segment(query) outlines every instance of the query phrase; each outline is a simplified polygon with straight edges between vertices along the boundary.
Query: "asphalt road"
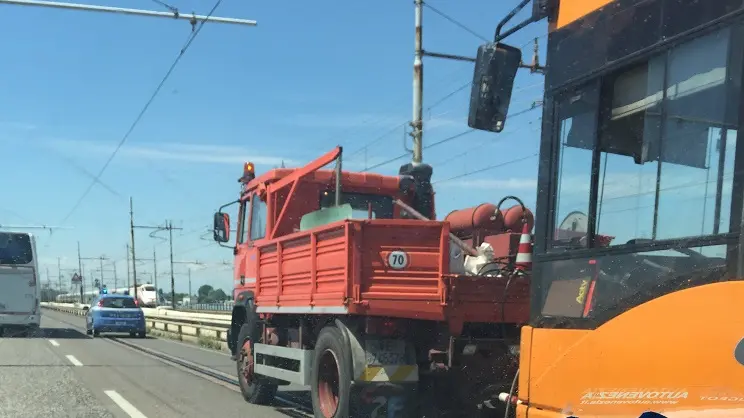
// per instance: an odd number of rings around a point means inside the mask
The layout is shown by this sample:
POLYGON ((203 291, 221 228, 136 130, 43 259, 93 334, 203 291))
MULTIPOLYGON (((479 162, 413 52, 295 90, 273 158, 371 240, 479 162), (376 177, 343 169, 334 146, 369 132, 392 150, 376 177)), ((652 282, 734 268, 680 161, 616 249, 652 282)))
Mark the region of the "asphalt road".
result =
MULTIPOLYGON (((41 329, 37 335, 26 337, 0 337, 0 417, 34 418, 43 416, 66 417, 115 417, 150 418, 232 416, 282 418, 298 416, 297 412, 280 404, 273 407, 254 406, 245 402, 236 387, 201 375, 104 338, 91 338, 84 335, 84 318, 44 309, 41 329)), ((134 343, 235 376, 235 366, 227 355, 173 341, 152 339, 131 339, 127 336, 125 342, 134 343)))

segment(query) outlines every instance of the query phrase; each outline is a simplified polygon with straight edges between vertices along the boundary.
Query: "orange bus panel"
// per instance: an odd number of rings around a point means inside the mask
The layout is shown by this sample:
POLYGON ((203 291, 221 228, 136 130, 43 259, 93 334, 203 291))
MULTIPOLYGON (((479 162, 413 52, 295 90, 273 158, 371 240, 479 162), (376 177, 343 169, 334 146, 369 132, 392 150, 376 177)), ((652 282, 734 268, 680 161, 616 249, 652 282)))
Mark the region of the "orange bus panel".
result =
POLYGON ((560 0, 559 5, 558 15, 556 23, 556 29, 559 29, 604 6, 615 0, 560 0))
POLYGON ((669 417, 744 417, 744 366, 736 358, 736 347, 744 338, 744 281, 727 281, 690 288, 671 293, 635 307, 593 330, 573 330, 524 328, 521 335, 529 334, 530 338, 522 340, 521 359, 529 358, 521 372, 519 393, 529 395, 529 417, 558 418, 571 413, 579 417, 614 417, 639 416, 644 410, 653 410, 669 417))

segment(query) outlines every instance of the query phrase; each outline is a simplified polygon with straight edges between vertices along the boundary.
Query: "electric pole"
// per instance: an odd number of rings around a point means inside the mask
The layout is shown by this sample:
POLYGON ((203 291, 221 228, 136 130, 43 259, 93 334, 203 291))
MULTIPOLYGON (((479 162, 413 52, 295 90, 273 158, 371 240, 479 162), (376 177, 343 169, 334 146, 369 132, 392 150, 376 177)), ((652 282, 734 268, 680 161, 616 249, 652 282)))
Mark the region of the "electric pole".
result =
POLYGON ((78 263, 80 278, 80 303, 83 304, 84 302, 84 284, 85 278, 82 269, 82 262, 80 248, 80 244, 78 240, 77 244, 78 262, 78 263))
POLYGON ((129 244, 126 244, 126 252, 127 272, 127 289, 131 288, 130 287, 130 257, 129 244))
MULTIPOLYGON (((429 51, 423 48, 422 24, 424 0, 414 0, 415 14, 415 41, 413 83, 413 118, 411 122, 413 143, 412 155, 413 165, 421 164, 422 160, 423 138, 423 57, 428 57, 467 62, 476 62, 475 58, 460 55, 440 53, 429 51)), ((501 28, 504 24, 529 3, 529 0, 522 0, 518 6, 501 22, 496 32, 493 43, 496 43, 525 26, 540 19, 535 15, 501 34, 501 28)), ((533 73, 544 74, 545 67, 540 65, 538 57, 538 41, 535 37, 532 63, 521 62, 519 67, 528 69, 533 73)))
POLYGON ((104 273, 103 262, 109 260, 109 258, 104 255, 102 255, 98 257, 80 257, 79 255, 79 259, 84 260, 99 260, 100 262, 100 288, 103 288, 104 284, 104 273))
POLYGON ((131 250, 132 270, 134 293, 134 299, 137 300, 137 287, 136 266, 135 259, 136 261, 135 242, 134 223, 133 200, 130 195, 130 226, 131 250))
POLYGON ((58 277, 58 281, 59 291, 62 292, 62 280, 61 265, 61 261, 60 257, 57 257, 58 277))
MULTIPOLYGON (((133 216, 133 209, 130 209, 131 215, 130 217, 131 221, 131 225, 132 243, 134 243, 134 228, 143 229, 147 229, 154 230, 149 234, 153 239, 156 233, 167 230, 169 233, 170 261, 171 271, 171 295, 172 299, 171 303, 173 308, 175 308, 175 293, 173 267, 174 263, 173 258, 173 241, 172 230, 181 230, 184 228, 174 227, 171 221, 166 220, 164 225, 153 226, 145 225, 134 225, 133 216)), ((133 249, 133 260, 136 260, 134 253, 133 249)), ((131 206, 131 197, 130 199, 130 208, 131 206)), ((157 293, 157 286, 156 291, 157 293)))
POLYGON ((423 137, 423 57, 422 30, 423 0, 414 0, 415 8, 415 47, 413 75, 413 117, 411 123, 412 130, 411 135, 413 139, 413 164, 418 164, 422 163, 423 137))
POLYGON ((154 284, 156 291, 156 301, 157 299, 156 306, 157 306, 159 302, 159 290, 157 282, 157 261, 155 248, 153 248, 153 270, 154 268, 153 274, 153 278, 154 284))
MULTIPOLYGON (((204 266, 205 264, 197 260, 191 261, 175 261, 171 260, 171 272, 170 272, 172 283, 172 288, 174 290, 173 281, 174 274, 173 267, 174 264, 184 264, 204 266)), ((188 295, 190 299, 192 295, 191 280, 191 268, 188 268, 188 295)), ((172 290, 172 307, 175 308, 175 292, 172 290)))
POLYGON ((188 20, 193 27, 199 22, 219 23, 252 26, 256 26, 257 22, 254 20, 209 16, 190 14, 182 14, 175 8, 168 6, 170 12, 162 12, 146 10, 93 5, 79 4, 61 2, 34 0, 0 0, 0 4, 43 7, 81 11, 102 12, 130 15, 184 20, 188 20))
POLYGON ((172 223, 165 222, 168 227, 169 235, 170 259, 170 269, 171 291, 171 305, 174 310, 175 308, 175 286, 173 266, 174 262, 173 259, 173 249, 172 242, 173 244, 172 235, 172 223))

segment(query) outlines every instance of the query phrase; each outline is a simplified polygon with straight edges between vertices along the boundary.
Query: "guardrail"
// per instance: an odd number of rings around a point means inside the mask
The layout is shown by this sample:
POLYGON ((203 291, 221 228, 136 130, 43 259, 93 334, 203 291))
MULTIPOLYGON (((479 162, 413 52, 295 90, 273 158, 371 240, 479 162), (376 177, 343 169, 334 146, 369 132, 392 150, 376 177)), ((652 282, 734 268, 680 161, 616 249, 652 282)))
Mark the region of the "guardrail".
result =
POLYGON ((185 304, 177 307, 177 310, 185 311, 218 312, 228 312, 232 311, 233 306, 232 304, 216 303, 202 303, 200 304, 185 304))
MULTIPOLYGON (((143 308, 147 329, 159 333, 163 333, 165 337, 186 341, 193 342, 213 348, 219 346, 219 350, 228 350, 226 341, 227 331, 230 325, 230 314, 200 314, 169 310, 162 310, 155 308, 143 308)), ((87 314, 88 306, 77 304, 67 304, 51 302, 41 302, 42 307, 74 315, 83 316, 87 314)))

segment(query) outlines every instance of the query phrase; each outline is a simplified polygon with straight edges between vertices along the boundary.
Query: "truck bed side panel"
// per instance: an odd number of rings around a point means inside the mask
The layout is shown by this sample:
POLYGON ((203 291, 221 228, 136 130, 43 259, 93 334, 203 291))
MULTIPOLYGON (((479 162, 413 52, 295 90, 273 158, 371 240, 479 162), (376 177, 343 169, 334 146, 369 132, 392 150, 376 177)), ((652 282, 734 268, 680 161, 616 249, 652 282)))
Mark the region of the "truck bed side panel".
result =
POLYGON ((449 258, 440 255, 449 253, 449 244, 447 223, 404 220, 378 220, 359 224, 352 234, 355 242, 352 258, 356 261, 354 267, 359 278, 355 285, 353 312, 363 314, 417 319, 444 320, 444 282, 442 276, 442 271, 448 271, 449 258), (388 257, 392 251, 404 251, 408 258, 408 265, 400 269, 395 269, 389 266, 388 257))
POLYGON ((441 279, 440 262, 441 258, 440 239, 442 229, 440 224, 400 226, 366 222, 359 233, 363 236, 360 245, 355 246, 354 250, 360 252, 362 273, 361 294, 363 300, 371 301, 378 300, 423 300, 438 301, 441 294, 441 279), (402 269, 394 269, 388 265, 388 256, 395 250, 406 252, 410 264, 402 269))
POLYGON ((342 223, 321 230, 293 234, 259 248, 257 287, 257 306, 299 307, 322 306, 343 306, 347 291, 347 255, 346 226, 342 223))

